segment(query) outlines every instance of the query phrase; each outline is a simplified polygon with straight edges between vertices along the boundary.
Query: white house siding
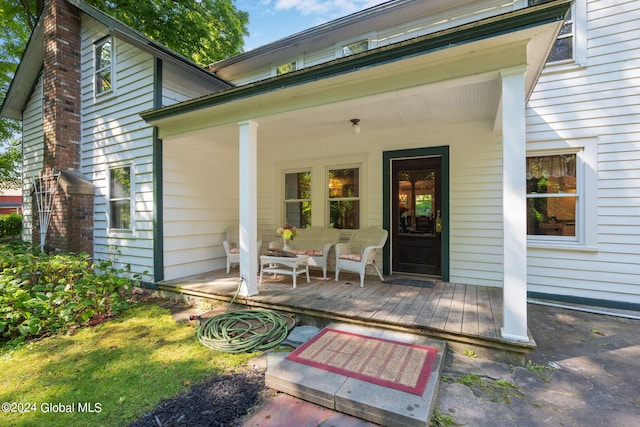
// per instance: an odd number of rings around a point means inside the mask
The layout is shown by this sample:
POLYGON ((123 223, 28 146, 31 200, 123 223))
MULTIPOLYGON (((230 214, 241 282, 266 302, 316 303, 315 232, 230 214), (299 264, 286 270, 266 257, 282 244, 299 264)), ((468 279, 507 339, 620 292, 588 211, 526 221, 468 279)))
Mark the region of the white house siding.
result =
POLYGON ((307 67, 314 66, 326 62, 333 60, 336 56, 336 49, 334 45, 331 45, 324 48, 309 52, 305 52, 303 58, 303 62, 302 66, 307 67))
POLYGON ((503 276, 502 179, 502 144, 499 137, 478 129, 468 128, 468 135, 461 135, 454 139, 450 149, 451 169, 450 209, 451 215, 450 246, 450 281, 460 283, 491 286, 502 286, 503 276))
POLYGON ((208 271, 225 268, 226 256, 222 243, 226 236, 226 229, 239 221, 238 174, 239 155, 237 143, 191 140, 185 141, 165 140, 163 144, 164 234, 164 273, 167 280, 208 271))
POLYGON ((594 206, 587 207, 597 212, 595 245, 584 250, 561 250, 550 248, 530 247, 528 251, 529 291, 568 296, 640 303, 640 100, 638 89, 640 85, 640 32, 637 25, 640 20, 640 1, 591 0, 587 2, 588 19, 587 64, 583 67, 566 66, 555 72, 551 65, 541 77, 527 109, 528 142, 532 147, 539 141, 558 141, 591 138, 596 143, 597 157, 597 187, 586 190, 595 193, 594 206))
POLYGON ((186 101, 195 97, 186 95, 180 90, 181 88, 176 86, 173 82, 165 82, 163 86, 162 106, 166 106, 181 102, 186 101))
POLYGON ((184 65, 176 65, 167 61, 162 61, 162 107, 185 101, 215 92, 220 90, 221 85, 213 82, 202 74, 196 72, 188 73, 184 65))
POLYGON ((234 76, 233 83, 238 86, 251 83, 255 81, 266 79, 274 75, 273 71, 274 67, 277 67, 283 64, 268 64, 256 69, 252 70, 250 74, 244 75, 238 75, 234 76))
POLYGON ((497 0, 472 1, 465 5, 450 9, 446 9, 431 15, 398 25, 386 28, 378 28, 372 29, 367 26, 363 26, 361 34, 349 37, 348 39, 326 45, 303 53, 299 56, 290 58, 280 63, 271 63, 254 70, 250 73, 225 77, 236 84, 241 85, 261 80, 273 76, 277 67, 288 61, 299 60, 298 68, 313 66, 333 60, 342 56, 342 45, 364 39, 370 39, 370 48, 380 47, 443 30, 467 23, 508 12, 522 7, 527 0, 513 0, 509 1, 497 0))
POLYGON ((151 56, 118 39, 114 40, 115 50, 114 94, 94 98, 93 81, 93 43, 108 34, 107 29, 92 18, 83 15, 82 54, 82 153, 81 158, 82 172, 95 184, 94 241, 94 254, 96 259, 114 258, 121 266, 130 266, 132 273, 145 273, 143 280, 153 280, 153 213, 152 128, 139 117, 138 113, 153 108, 153 60, 151 56), (130 165, 132 169, 133 205, 132 231, 118 233, 108 230, 108 173, 109 167, 130 165))
POLYGON ((22 236, 25 241, 32 241, 32 225, 33 215, 37 215, 37 208, 34 209, 31 196, 32 184, 32 178, 37 177, 42 169, 43 165, 44 145, 43 119, 42 112, 43 104, 42 77, 40 76, 23 114, 23 178, 22 182, 23 206, 23 231, 22 236))
POLYGON ((375 41, 378 47, 425 35, 453 27, 511 11, 520 7, 522 0, 503 1, 501 0, 492 0, 488 1, 476 1, 453 9, 449 9, 409 22, 391 28, 379 30, 375 41))
MULTIPOLYGON (((450 146, 450 204, 451 208, 450 281, 461 283, 494 286, 502 286, 502 231, 501 143, 488 122, 470 122, 451 125, 425 122, 425 128, 405 129, 388 129, 383 132, 367 133, 365 122, 362 134, 355 136, 346 131, 344 138, 327 139, 320 135, 306 135, 304 149, 300 151, 298 141, 278 142, 278 150, 269 150, 270 141, 260 140, 260 126, 258 130, 258 146, 263 147, 259 152, 258 205, 258 223, 265 232, 264 241, 279 239, 275 229, 283 224, 283 172, 310 170, 312 191, 312 226, 328 226, 326 191, 327 182, 326 171, 328 167, 360 165, 362 169, 361 192, 361 227, 382 226, 384 200, 383 199, 382 152, 395 150, 444 146, 450 146)), ((343 242, 349 238, 350 231, 345 230, 341 232, 343 242)), ((382 252, 377 260, 382 265, 382 252)))

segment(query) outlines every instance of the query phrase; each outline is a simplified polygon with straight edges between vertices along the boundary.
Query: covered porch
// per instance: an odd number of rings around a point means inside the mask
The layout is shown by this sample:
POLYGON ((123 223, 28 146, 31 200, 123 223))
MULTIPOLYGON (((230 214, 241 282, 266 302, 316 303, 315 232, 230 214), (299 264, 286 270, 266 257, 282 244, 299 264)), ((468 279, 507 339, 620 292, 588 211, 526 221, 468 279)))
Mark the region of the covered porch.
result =
MULTIPOLYGON (((144 119, 158 128, 162 170, 157 221, 164 226, 156 239, 156 279, 165 290, 179 285, 182 292, 228 298, 237 289, 237 279, 209 274, 225 265, 222 243, 226 228, 239 221, 241 300, 250 305, 305 310, 305 314, 334 319, 342 318, 426 331, 465 340, 529 349, 534 345, 527 328, 526 301, 527 276, 525 159, 526 155, 525 105, 562 23, 568 4, 557 3, 513 12, 313 66, 144 114, 144 119), (297 290, 275 283, 258 285, 256 260, 261 251, 256 238, 261 232, 264 243, 279 238, 274 231, 288 222, 287 203, 311 203, 309 218, 299 226, 333 227, 330 172, 348 170, 358 173, 358 192, 344 199, 357 203, 355 226, 339 227, 343 243, 356 228, 381 227, 394 234, 397 196, 390 190, 390 166, 401 160, 438 158, 441 182, 435 206, 442 211, 442 228, 436 249, 439 255, 437 296, 375 281, 359 289, 344 282, 301 285, 297 290), (309 196, 287 199, 287 175, 303 173, 310 177, 309 196), (172 281, 193 274, 204 275, 194 283, 172 281), (361 133, 352 134, 352 119, 359 119, 361 133)), ((401 248, 390 239, 378 260, 386 275, 399 273, 391 261, 401 248)))
MULTIPOLYGON (((265 277, 257 295, 249 298, 240 296, 235 297, 234 303, 254 308, 263 308, 289 313, 305 324, 313 324, 320 327, 335 321, 412 333, 443 340, 457 353, 471 352, 476 355, 513 364, 524 364, 524 357, 537 347, 533 338, 529 332, 529 342, 521 342, 504 339, 501 334, 503 302, 502 289, 494 287, 459 284, 436 280, 434 286, 430 288, 386 283, 371 275, 366 276, 364 287, 359 287, 359 277, 354 274, 341 274, 338 282, 331 279, 323 280, 321 271, 311 270, 311 284, 301 279, 294 290, 291 277, 281 275, 265 277)), ((238 290, 239 280, 237 270, 226 274, 223 269, 158 283, 158 291, 165 296, 180 297, 186 301, 203 300, 219 301, 226 304, 232 300, 238 290)))

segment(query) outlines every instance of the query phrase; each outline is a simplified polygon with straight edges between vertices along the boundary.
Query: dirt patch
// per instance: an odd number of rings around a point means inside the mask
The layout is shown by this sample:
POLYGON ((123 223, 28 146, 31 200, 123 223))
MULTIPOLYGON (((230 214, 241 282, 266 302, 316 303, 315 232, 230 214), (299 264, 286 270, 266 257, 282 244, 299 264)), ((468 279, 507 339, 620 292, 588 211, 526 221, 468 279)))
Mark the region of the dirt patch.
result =
POLYGON ((249 413, 251 409, 259 404, 265 389, 264 382, 264 370, 253 369, 244 372, 215 377, 197 385, 192 386, 189 391, 170 399, 163 400, 150 412, 144 415, 138 420, 130 424, 130 427, 201 426, 217 426, 231 427, 240 426, 240 418, 249 413))

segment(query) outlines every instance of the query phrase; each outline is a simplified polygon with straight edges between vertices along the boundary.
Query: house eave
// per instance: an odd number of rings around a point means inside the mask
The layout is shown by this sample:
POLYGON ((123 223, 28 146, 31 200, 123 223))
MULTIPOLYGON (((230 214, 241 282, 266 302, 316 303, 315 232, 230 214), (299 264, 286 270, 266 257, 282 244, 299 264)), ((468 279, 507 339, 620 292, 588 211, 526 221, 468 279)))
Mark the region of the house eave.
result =
MULTIPOLYGON (((452 0, 421 2, 415 2, 415 0, 392 0, 363 10, 319 25, 291 35, 240 54, 214 63, 207 66, 208 71, 215 72, 240 64, 244 66, 265 57, 271 60, 276 56, 282 55, 287 56, 292 46, 313 50, 317 43, 325 44, 329 40, 337 40, 350 37, 352 32, 361 33, 362 27, 375 20, 383 20, 389 25, 405 21, 411 16, 415 15, 416 7, 425 13, 432 13, 444 7, 451 7, 452 0)), ((473 0, 459 0, 455 3, 464 4, 473 0)))
POLYGON ((68 0, 66 1, 79 9, 79 10, 108 27, 113 35, 159 58, 172 61, 206 76, 210 79, 219 83, 229 88, 234 86, 225 80, 207 71, 201 66, 197 65, 187 58, 163 45, 152 40, 143 34, 130 27, 96 8, 80 0, 68 0))
MULTIPOLYGON (((44 56, 44 35, 42 22, 42 17, 40 17, 31 35, 0 109, 0 116, 22 121, 22 113, 35 85, 43 64, 44 56)), ((87 15, 109 28, 111 34, 158 58, 171 62, 190 72, 198 73, 220 86, 220 90, 232 88, 233 84, 207 71, 193 62, 159 43, 155 42, 124 24, 92 6, 78 0, 66 0, 71 4, 87 15)))
MULTIPOLYGON (((573 0, 557 0, 557 1, 515 11, 445 30, 364 52, 360 54, 338 59, 318 65, 234 88, 203 97, 159 109, 146 111, 141 114, 144 120, 152 124, 184 114, 224 104, 322 80, 393 62, 507 34, 547 24, 563 22, 573 0)), ((544 65, 543 61, 535 72, 536 78, 544 65)))
POLYGON ((40 18, 31 34, 2 104, 0 108, 0 116, 16 120, 22 120, 22 113, 29 97, 32 92, 43 66, 44 50, 44 34, 42 21, 40 18))

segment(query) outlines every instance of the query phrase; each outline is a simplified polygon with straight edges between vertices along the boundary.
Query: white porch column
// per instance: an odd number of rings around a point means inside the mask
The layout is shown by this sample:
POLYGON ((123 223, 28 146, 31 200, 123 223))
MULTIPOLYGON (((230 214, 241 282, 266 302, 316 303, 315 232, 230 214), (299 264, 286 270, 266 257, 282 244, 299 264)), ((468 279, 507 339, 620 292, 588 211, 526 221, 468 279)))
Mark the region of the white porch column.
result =
POLYGON ((258 272, 257 219, 257 123, 250 121, 244 121, 239 123, 239 232, 240 261, 239 266, 242 283, 239 294, 243 296, 252 296, 258 294, 257 278, 258 272))
POLYGON ((526 66, 522 66, 501 71, 502 86, 503 167, 502 171, 503 193, 503 267, 504 274, 503 295, 503 325, 501 332, 503 338, 520 341, 529 341, 527 321, 527 249, 526 238, 527 234, 526 221, 526 167, 525 76, 526 66))

